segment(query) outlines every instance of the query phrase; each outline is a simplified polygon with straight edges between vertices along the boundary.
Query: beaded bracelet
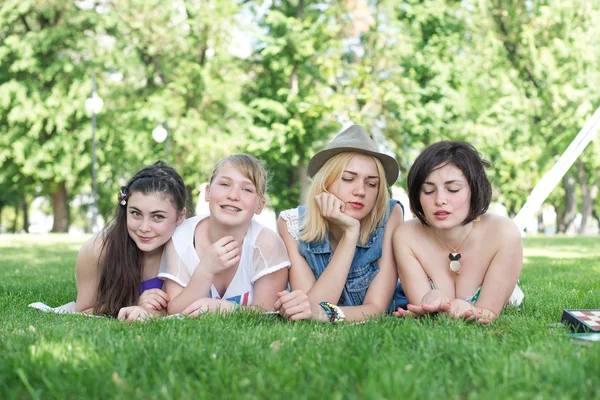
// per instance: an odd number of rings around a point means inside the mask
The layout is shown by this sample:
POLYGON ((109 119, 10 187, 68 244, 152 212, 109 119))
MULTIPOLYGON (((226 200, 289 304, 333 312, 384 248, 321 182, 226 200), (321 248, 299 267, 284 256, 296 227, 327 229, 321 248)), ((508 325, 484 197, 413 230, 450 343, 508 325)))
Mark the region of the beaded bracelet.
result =
POLYGON ((328 317, 330 322, 334 324, 345 321, 345 316, 341 308, 334 304, 327 302, 321 302, 320 304, 326 313, 328 317))

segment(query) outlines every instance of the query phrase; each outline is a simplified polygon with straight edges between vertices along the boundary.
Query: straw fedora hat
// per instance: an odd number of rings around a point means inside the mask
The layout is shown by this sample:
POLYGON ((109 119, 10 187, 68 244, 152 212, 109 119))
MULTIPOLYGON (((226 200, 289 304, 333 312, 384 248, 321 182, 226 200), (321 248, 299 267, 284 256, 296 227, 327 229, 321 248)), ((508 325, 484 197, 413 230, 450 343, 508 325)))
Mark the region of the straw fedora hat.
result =
POLYGON ((326 162, 334 155, 344 152, 358 152, 368 154, 374 156, 380 160, 383 166, 385 172, 387 184, 390 186, 396 182, 399 174, 399 167, 397 161, 392 157, 383 153, 379 152, 377 145, 362 126, 358 125, 353 125, 348 128, 336 136, 328 145, 325 150, 320 151, 311 158, 308 167, 308 174, 312 178, 326 162))

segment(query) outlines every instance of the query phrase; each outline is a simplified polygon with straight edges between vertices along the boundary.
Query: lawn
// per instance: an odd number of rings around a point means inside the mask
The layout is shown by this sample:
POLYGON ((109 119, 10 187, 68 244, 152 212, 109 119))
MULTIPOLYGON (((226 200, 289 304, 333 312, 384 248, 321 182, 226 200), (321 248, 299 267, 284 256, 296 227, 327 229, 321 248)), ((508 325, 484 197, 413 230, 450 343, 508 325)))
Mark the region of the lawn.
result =
POLYGON ((564 308, 600 308, 600 240, 594 237, 559 238, 539 237, 525 238, 525 262, 521 282, 526 299, 520 309, 510 309, 489 326, 481 326, 441 317, 419 320, 399 320, 388 316, 360 325, 332 325, 308 322, 288 323, 275 316, 241 312, 226 316, 212 315, 196 320, 165 319, 133 324, 102 318, 50 314, 27 308, 28 303, 39 301, 54 306, 75 300, 74 262, 83 238, 44 235, 0 236, 0 399, 105 398, 257 398, 261 399, 416 398, 600 398, 600 343, 577 341, 566 336, 567 330, 556 325, 564 308))

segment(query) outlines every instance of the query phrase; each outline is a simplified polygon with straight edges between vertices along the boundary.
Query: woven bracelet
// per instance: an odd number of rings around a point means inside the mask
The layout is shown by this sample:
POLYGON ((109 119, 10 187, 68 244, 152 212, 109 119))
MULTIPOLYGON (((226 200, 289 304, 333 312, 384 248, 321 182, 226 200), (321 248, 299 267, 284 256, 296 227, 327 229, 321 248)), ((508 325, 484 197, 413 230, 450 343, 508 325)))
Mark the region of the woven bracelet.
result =
POLYGON ((345 321, 345 316, 341 308, 334 304, 327 302, 321 302, 320 304, 326 313, 331 323, 334 324, 345 321))

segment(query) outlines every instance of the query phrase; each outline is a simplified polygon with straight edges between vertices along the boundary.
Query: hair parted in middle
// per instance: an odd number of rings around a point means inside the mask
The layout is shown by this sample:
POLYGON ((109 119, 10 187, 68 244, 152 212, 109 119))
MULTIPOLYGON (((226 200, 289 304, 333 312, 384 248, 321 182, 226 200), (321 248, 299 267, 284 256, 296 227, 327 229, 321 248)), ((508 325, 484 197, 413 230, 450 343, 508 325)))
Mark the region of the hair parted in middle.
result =
MULTIPOLYGON (((328 188, 335 182, 341 178, 344 169, 353 157, 359 154, 365 155, 364 153, 356 152, 342 152, 331 157, 318 171, 314 176, 307 195, 306 214, 304 221, 300 229, 301 234, 300 239, 307 242, 314 242, 323 240, 330 229, 329 223, 321 214, 315 199, 316 196, 322 193, 328 192, 328 188)), ((370 236, 375 230, 388 211, 388 202, 390 197, 388 189, 385 183, 385 171, 382 164, 377 157, 370 155, 366 155, 375 161, 380 181, 376 198, 373 208, 361 221, 359 241, 361 245, 366 243, 370 236)))
POLYGON ((411 211, 423 224, 429 226, 424 214, 420 199, 422 185, 430 173, 449 164, 458 168, 463 173, 470 188, 471 193, 469 213, 461 225, 466 225, 487 211, 492 197, 492 187, 486 175, 485 169, 491 166, 471 144, 459 141, 440 141, 429 146, 417 157, 410 169, 407 178, 407 185, 411 211))
POLYGON ((211 185, 218 174, 220 168, 221 168, 228 163, 241 172, 241 174, 251 181, 257 190, 257 194, 260 200, 266 203, 268 200, 266 193, 268 185, 268 174, 263 164, 259 159, 247 154, 236 154, 225 158, 218 162, 213 170, 208 184, 211 185))

